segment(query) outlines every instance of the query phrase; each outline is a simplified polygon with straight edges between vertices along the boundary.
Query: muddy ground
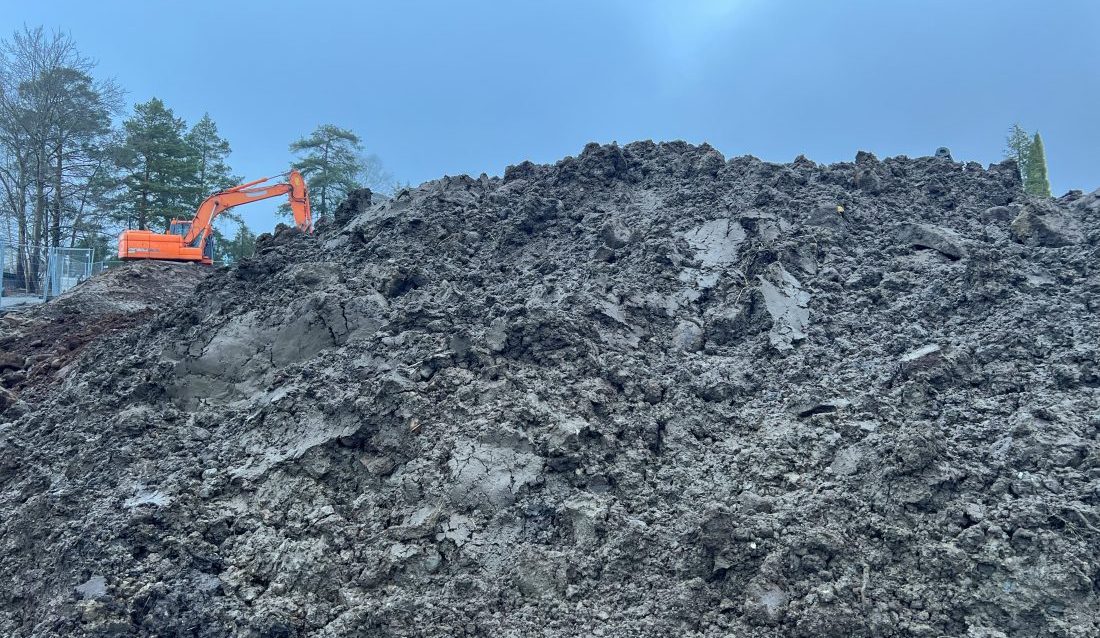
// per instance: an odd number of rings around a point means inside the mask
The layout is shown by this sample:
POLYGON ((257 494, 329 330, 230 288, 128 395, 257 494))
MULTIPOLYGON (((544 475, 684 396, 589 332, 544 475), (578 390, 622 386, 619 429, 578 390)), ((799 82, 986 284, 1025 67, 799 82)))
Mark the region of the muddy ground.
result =
POLYGON ((40 393, 48 392, 54 383, 74 371, 73 364, 84 347, 106 335, 134 327, 188 295, 211 270, 194 265, 156 261, 128 263, 96 275, 46 304, 13 308, 0 315, 0 412, 12 405, 12 412, 22 412, 41 400, 40 393))
POLYGON ((314 237, 286 231, 262 238, 256 257, 210 278, 182 305, 90 345, 50 395, 17 414, 0 412, 0 634, 13 636, 970 636, 1094 636, 1100 634, 1100 271, 1100 192, 1042 201, 1023 195, 1014 164, 981 166, 940 157, 879 159, 861 152, 855 162, 823 166, 802 158, 785 165, 722 156, 707 146, 644 143, 590 147, 551 166, 515 165, 501 178, 444 178, 376 205, 359 192, 314 237))

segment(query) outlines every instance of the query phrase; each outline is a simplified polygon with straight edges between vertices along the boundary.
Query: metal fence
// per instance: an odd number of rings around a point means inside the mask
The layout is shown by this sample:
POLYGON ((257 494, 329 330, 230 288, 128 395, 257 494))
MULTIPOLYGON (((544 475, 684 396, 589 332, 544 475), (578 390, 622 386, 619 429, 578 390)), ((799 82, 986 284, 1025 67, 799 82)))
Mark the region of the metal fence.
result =
POLYGON ((88 278, 92 275, 93 249, 51 247, 48 252, 47 271, 45 298, 48 299, 59 295, 88 278))
POLYGON ((92 275, 94 251, 90 249, 34 246, 0 242, 0 307, 5 308, 20 305, 39 303, 61 294, 92 275))

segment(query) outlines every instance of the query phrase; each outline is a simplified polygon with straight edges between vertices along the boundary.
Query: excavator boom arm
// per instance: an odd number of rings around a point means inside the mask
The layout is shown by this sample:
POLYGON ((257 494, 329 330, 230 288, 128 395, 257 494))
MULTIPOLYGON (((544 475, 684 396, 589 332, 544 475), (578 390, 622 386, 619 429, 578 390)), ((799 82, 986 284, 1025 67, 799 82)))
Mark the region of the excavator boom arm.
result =
POLYGON ((308 233, 312 231, 312 217, 306 184, 301 174, 296 170, 291 170, 287 182, 266 186, 259 186, 272 178, 264 178, 252 181, 212 195, 201 203, 187 233, 184 237, 184 245, 192 245, 198 238, 207 238, 213 222, 218 215, 236 206, 287 194, 296 226, 301 230, 308 233))

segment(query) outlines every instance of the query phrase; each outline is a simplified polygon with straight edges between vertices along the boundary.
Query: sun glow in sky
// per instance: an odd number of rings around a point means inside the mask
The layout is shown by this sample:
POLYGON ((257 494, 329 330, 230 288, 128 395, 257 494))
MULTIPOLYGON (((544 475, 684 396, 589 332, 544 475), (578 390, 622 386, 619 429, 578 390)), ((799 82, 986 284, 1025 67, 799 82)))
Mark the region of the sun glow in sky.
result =
POLYGON ((646 10, 640 12, 641 21, 651 32, 655 63, 665 75, 663 79, 672 86, 682 85, 685 80, 696 81, 704 69, 708 50, 729 45, 737 36, 737 30, 751 24, 752 14, 756 9, 754 0, 697 0, 678 3, 658 2, 644 5, 646 10))

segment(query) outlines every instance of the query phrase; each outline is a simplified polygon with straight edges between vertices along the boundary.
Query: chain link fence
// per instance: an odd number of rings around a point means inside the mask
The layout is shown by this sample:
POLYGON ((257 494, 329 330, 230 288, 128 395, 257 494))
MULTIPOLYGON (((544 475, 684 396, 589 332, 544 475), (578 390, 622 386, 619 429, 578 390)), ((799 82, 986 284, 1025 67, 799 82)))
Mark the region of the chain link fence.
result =
POLYGON ((0 242, 0 308, 39 303, 61 294, 94 274, 93 263, 94 253, 92 249, 35 246, 0 242))

